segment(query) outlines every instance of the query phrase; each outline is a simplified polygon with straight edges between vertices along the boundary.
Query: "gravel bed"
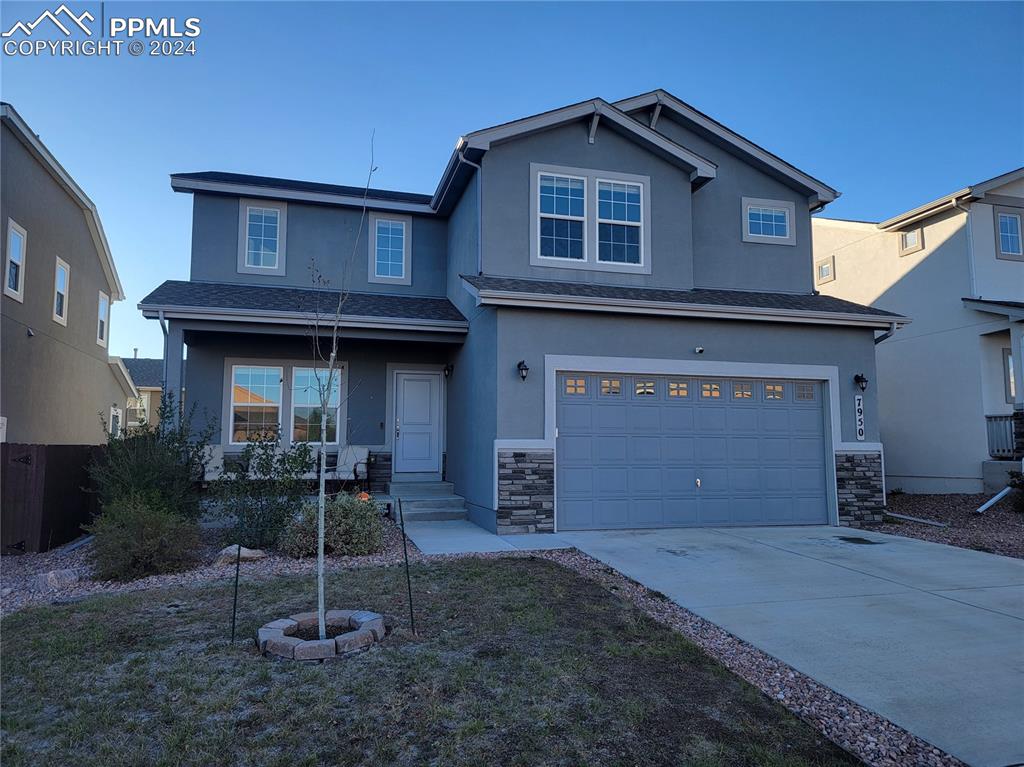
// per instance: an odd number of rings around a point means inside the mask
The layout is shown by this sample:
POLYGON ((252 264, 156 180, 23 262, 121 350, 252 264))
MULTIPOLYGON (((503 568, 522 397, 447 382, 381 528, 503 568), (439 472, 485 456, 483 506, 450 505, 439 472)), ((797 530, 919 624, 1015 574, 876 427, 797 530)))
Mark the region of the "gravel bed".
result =
POLYGON ((887 511, 945 523, 949 526, 941 528, 889 517, 887 522, 872 528, 886 533, 925 540, 1018 558, 1024 558, 1024 515, 1013 510, 1013 499, 1008 497, 980 515, 974 511, 991 498, 990 494, 957 494, 933 495, 896 493, 887 497, 887 511))
MULTIPOLYGON (((409 541, 409 562, 447 561, 470 557, 485 559, 535 556, 553 561, 626 598, 656 620, 683 634, 727 668, 821 731, 826 737, 874 767, 899 767, 910 764, 934 767, 963 767, 963 763, 886 720, 667 599, 664 595, 650 590, 578 550, 528 551, 506 551, 460 555, 424 555, 409 541)), ((29 605, 77 600, 90 595, 192 585, 233 576, 234 565, 206 565, 180 573, 148 577, 127 583, 90 581, 89 544, 69 552, 55 551, 0 559, 0 613, 8 614, 29 605), (38 574, 65 567, 81 572, 83 580, 65 588, 41 590, 35 584, 38 574)), ((385 522, 385 548, 379 554, 357 557, 327 557, 327 570, 398 565, 403 561, 401 531, 389 520, 385 522)), ((262 560, 241 564, 243 576, 254 577, 313 574, 315 560, 297 560, 273 554, 262 560)), ((210 544, 205 552, 207 561, 212 559, 218 548, 210 544)))

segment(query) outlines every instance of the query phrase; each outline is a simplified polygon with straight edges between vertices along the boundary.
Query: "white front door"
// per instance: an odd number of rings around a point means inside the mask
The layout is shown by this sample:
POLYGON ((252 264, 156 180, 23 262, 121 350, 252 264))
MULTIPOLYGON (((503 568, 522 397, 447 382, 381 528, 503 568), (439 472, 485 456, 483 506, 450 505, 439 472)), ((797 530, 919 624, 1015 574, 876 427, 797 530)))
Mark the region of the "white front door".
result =
POLYGON ((426 472, 441 472, 441 373, 421 373, 396 373, 395 387, 396 395, 394 434, 394 473, 426 472))

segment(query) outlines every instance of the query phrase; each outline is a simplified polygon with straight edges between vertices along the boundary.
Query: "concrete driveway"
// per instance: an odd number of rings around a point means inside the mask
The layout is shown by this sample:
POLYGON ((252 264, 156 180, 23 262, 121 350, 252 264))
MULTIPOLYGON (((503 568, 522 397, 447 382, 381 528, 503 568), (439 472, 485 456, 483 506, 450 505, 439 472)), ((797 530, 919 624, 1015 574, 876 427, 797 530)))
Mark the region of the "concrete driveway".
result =
POLYGON ((834 527, 795 527, 558 533, 562 539, 839 692, 972 765, 999 767, 1024 762, 1024 561, 883 534, 834 527))

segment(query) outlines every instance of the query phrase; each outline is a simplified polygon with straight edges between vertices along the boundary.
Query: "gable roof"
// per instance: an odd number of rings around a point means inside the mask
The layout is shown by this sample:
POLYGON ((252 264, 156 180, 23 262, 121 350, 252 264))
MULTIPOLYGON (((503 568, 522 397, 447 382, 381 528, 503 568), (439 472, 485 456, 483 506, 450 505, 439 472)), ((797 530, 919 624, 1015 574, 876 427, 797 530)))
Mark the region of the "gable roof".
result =
POLYGON ((163 376, 163 366, 164 362, 162 358, 122 358, 122 362, 137 387, 154 388, 162 388, 163 376))
POLYGON ((0 101, 0 121, 9 128, 35 158, 65 190, 82 210, 92 239, 100 259, 102 269, 108 284, 112 301, 124 300, 125 296, 103 228, 96 206, 25 122, 11 104, 0 101))
POLYGON ((974 201, 983 198, 985 194, 994 189, 1017 180, 1024 179, 1024 166, 1011 171, 964 188, 881 222, 877 225, 879 229, 890 231, 910 225, 954 207, 961 203, 974 201))
POLYGON ((881 328, 907 324, 911 321, 904 316, 822 294, 797 294, 708 289, 698 288, 687 290, 663 289, 584 283, 559 282, 480 275, 460 275, 480 304, 508 305, 671 316, 702 317, 822 324, 856 325, 881 328))
MULTIPOLYGON (((138 306, 145 317, 192 318, 277 324, 307 324, 314 317, 332 316, 338 301, 338 291, 245 284, 169 280, 165 282, 143 299, 138 306)), ((426 330, 452 332, 466 332, 468 324, 456 307, 446 298, 373 293, 348 292, 343 307, 343 325, 347 327, 386 327, 411 330, 426 330)))
POLYGON ((730 129, 664 90, 659 89, 615 102, 615 106, 628 113, 650 108, 654 109, 651 121, 656 124, 657 117, 665 108, 693 129, 718 144, 750 159, 776 177, 798 187, 817 198, 817 204, 824 205, 840 196, 839 192, 730 129))

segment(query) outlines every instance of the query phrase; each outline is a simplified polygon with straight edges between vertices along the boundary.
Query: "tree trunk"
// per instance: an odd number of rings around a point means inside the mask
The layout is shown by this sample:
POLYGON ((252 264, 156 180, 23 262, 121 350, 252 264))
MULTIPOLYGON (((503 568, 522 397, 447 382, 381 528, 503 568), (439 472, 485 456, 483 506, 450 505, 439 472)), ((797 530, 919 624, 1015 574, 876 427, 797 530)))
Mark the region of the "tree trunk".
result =
POLYGON ((325 520, 326 486, 326 436, 327 420, 326 407, 321 406, 321 433, 319 463, 318 525, 317 558, 318 621, 320 640, 326 639, 325 606, 324 574, 325 520))

